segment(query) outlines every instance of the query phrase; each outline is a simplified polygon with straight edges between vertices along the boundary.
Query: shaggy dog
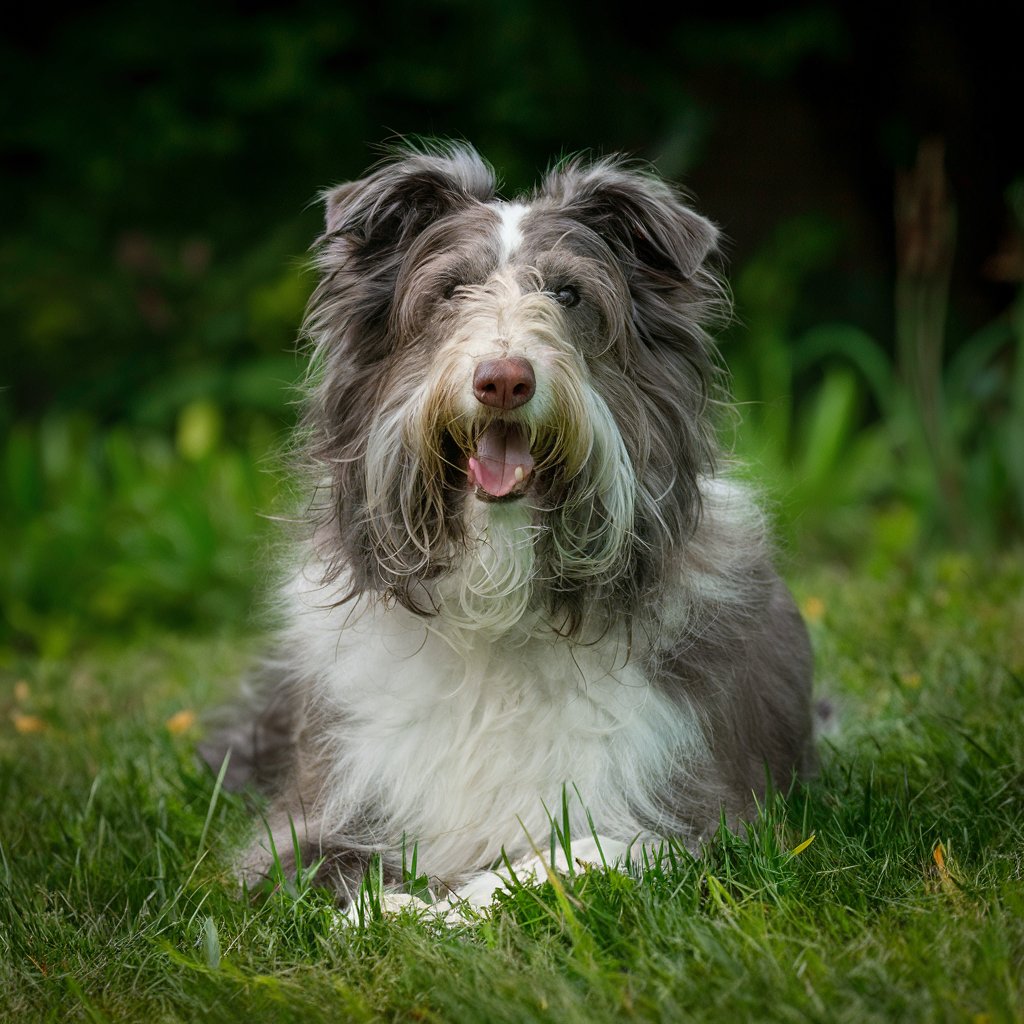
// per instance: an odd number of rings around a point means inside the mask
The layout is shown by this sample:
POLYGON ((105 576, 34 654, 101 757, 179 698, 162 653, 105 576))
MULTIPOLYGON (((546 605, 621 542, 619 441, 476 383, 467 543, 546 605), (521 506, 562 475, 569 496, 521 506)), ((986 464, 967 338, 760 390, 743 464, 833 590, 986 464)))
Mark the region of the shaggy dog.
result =
POLYGON ((616 851, 674 836, 694 848, 720 824, 752 813, 769 780, 783 788, 811 767, 810 655, 807 634, 790 595, 772 567, 761 514, 744 488, 723 476, 711 414, 719 390, 716 353, 706 328, 727 310, 727 296, 709 265, 718 232, 662 180, 619 159, 563 161, 529 196, 499 199, 493 170, 467 145, 437 145, 400 152, 363 178, 325 193, 326 229, 316 248, 319 279, 305 323, 314 354, 302 440, 313 474, 315 526, 282 592, 285 625, 246 714, 206 749, 212 764, 231 748, 229 782, 254 781, 274 794, 268 821, 243 858, 242 874, 255 881, 274 864, 319 863, 318 878, 348 900, 372 855, 380 855, 386 880, 400 882, 403 850, 418 850, 418 863, 438 887, 485 902, 499 879, 484 874, 505 856, 513 862, 547 840, 552 812, 568 791, 572 830, 616 851))

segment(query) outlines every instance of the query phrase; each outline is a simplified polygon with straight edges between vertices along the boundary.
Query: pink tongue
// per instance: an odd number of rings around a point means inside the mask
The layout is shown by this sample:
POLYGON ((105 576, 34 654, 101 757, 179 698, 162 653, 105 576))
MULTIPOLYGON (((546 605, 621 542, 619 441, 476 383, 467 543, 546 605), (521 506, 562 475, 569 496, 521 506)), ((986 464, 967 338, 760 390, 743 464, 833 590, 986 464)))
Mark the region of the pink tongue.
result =
POLYGON ((529 476, 534 467, 534 461, 530 453, 528 440, 524 432, 518 427, 494 423, 485 430, 478 439, 476 455, 468 460, 468 474, 470 486, 478 486, 494 497, 504 496, 529 476), (517 480, 517 469, 521 471, 517 480))

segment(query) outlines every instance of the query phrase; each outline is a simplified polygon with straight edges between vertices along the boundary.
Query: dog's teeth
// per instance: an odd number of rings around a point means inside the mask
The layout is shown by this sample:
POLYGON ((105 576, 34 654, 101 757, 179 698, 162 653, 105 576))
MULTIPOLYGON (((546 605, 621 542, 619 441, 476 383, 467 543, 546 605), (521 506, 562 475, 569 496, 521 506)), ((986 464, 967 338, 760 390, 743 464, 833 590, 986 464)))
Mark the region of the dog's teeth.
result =
POLYGON ((525 475, 524 470, 522 465, 517 465, 515 468, 514 475, 516 482, 521 483, 525 479, 525 475))

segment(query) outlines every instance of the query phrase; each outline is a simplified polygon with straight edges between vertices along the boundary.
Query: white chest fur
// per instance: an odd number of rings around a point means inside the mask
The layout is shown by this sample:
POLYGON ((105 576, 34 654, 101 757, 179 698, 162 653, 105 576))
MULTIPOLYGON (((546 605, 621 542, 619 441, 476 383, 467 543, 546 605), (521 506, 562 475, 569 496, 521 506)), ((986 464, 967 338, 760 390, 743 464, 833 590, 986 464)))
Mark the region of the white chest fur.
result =
POLYGON ((654 796, 670 773, 678 773, 701 750, 701 732, 693 711, 663 696, 634 664, 625 662, 625 646, 611 636, 592 646, 574 646, 554 637, 532 637, 516 643, 446 631, 444 619, 425 620, 400 609, 363 604, 326 611, 294 592, 292 639, 315 695, 312 706, 327 711, 318 762, 324 766, 319 818, 323 832, 383 850, 418 842, 420 864, 433 875, 457 874, 495 862, 503 848, 513 858, 530 851, 530 839, 545 845, 550 827, 545 807, 559 814, 564 786, 572 798, 574 835, 589 834, 588 812, 600 834, 628 841, 657 817, 654 796))

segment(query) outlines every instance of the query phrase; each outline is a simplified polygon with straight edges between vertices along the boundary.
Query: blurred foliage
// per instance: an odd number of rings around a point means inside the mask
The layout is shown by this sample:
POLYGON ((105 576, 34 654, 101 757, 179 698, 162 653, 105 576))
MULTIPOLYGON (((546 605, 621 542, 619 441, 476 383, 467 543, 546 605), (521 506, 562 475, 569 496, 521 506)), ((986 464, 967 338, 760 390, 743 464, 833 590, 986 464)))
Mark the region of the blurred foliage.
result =
MULTIPOLYGON (((915 338, 917 359, 901 364, 895 344, 883 342, 852 323, 822 323, 803 330, 795 329, 798 308, 810 275, 827 259, 837 243, 835 228, 826 221, 794 220, 782 224, 768 244, 736 277, 735 294, 742 321, 725 347, 743 423, 736 435, 736 454, 754 466, 777 504, 777 516, 786 540, 804 550, 864 557, 883 565, 894 558, 910 557, 923 546, 970 544, 984 551, 1024 528, 1024 288, 1010 308, 975 334, 956 342, 952 356, 944 360, 945 299, 939 311, 911 309, 901 326, 915 338), (935 318, 940 326, 931 333, 917 320, 935 318)), ((1008 206, 1024 239, 1024 180, 1008 189, 1008 206)))
POLYGON ((671 130, 678 139, 691 135, 693 102, 675 66, 649 64, 638 46, 608 68, 587 58, 587 25, 574 23, 570 9, 528 0, 487 6, 460 0, 425 5, 406 0, 374 8, 302 2, 283 9, 256 6, 245 13, 188 0, 172 5, 100 4, 56 20, 42 10, 0 38, 0 66, 14 88, 4 89, 0 135, 5 167, 5 226, 0 251, 0 337, 17 345, 17 387, 6 399, 21 414, 52 404, 94 410, 103 418, 168 418, 171 404, 152 395, 204 387, 210 396, 222 371, 262 353, 274 355, 290 347, 308 286, 294 263, 318 231, 317 191, 361 172, 374 156, 369 146, 394 132, 468 136, 507 174, 510 187, 522 187, 563 148, 602 147, 641 151, 671 130))
MULTIPOLYGON (((809 4, 746 15, 648 17, 636 9, 522 0, 487 6, 464 0, 403 1, 368 8, 307 0, 291 5, 133 4, 118 0, 64 14, 30 7, 0 35, 0 153, 3 157, 0 273, 0 641, 60 653, 95 633, 114 636, 155 623, 191 628, 245 620, 259 576, 255 545, 268 538, 258 514, 282 511, 281 483, 262 463, 294 421, 294 385, 303 370, 294 342, 311 282, 303 254, 319 229, 318 190, 360 173, 373 158, 372 145, 395 133, 467 137, 505 173, 507 192, 530 185, 554 156, 583 148, 645 156, 676 180, 724 167, 710 143, 727 135, 736 104, 762 92, 814 102, 867 38, 875 49, 876 25, 838 8, 809 4)), ((1024 308, 1021 301, 977 332, 953 298, 933 304, 927 381, 900 357, 908 322, 886 334, 897 272, 851 255, 850 220, 837 207, 802 212, 769 182, 745 181, 749 193, 767 186, 775 225, 731 271, 740 322, 723 341, 744 418, 735 446, 775 501, 783 533, 798 550, 848 558, 906 556, 923 544, 992 543, 1021 524, 1024 501, 1024 308), (947 338, 933 327, 936 310, 951 323, 947 338), (941 438, 927 405, 941 400, 941 438)), ((873 75, 845 98, 847 113, 869 108, 877 138, 917 138, 883 75, 873 75)), ((861 154, 848 120, 841 131, 851 167, 861 154)), ((1010 193, 1020 247, 1024 185, 1010 193)), ((1019 252, 1000 279, 1020 282, 1019 252)))
POLYGON ((258 463, 251 452, 272 450, 274 437, 268 424, 254 421, 245 451, 223 440, 220 409, 201 400, 183 407, 174 441, 161 432, 117 426, 99 432, 88 418, 50 416, 34 427, 19 425, 8 433, 0 450, 0 532, 5 540, 0 565, 0 651, 21 648, 60 658, 89 636, 127 637, 152 626, 206 630, 252 623, 252 594, 265 583, 273 565, 268 526, 259 511, 280 507, 283 480, 270 456, 258 463))

